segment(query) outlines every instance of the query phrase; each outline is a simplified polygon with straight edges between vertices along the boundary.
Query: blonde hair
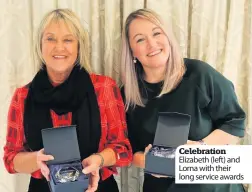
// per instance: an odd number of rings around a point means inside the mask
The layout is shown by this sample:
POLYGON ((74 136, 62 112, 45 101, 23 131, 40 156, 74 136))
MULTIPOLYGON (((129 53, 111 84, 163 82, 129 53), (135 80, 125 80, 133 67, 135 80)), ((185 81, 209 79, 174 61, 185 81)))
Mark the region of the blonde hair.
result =
POLYGON ((153 11, 148 9, 140 9, 133 12, 127 17, 122 34, 122 39, 121 62, 121 74, 122 82, 124 87, 125 97, 126 102, 125 105, 127 111, 130 106, 134 108, 136 105, 145 107, 140 93, 138 81, 138 76, 135 65, 139 65, 139 63, 133 64, 133 57, 129 41, 129 28, 131 23, 134 19, 139 18, 145 19, 153 23, 162 29, 166 35, 168 39, 170 47, 170 52, 165 73, 164 81, 161 92, 158 97, 160 97, 164 94, 171 92, 179 84, 182 79, 185 72, 185 66, 179 48, 178 44, 171 30, 171 29, 165 27, 159 15, 153 11))
POLYGON ((79 62, 80 66, 84 68, 88 73, 91 73, 92 71, 90 64, 90 53, 89 36, 87 31, 83 28, 79 19, 75 14, 74 12, 68 9, 55 9, 45 15, 40 24, 35 42, 35 47, 34 58, 37 65, 41 68, 43 64, 45 62, 42 56, 42 40, 43 34, 45 29, 50 23, 55 22, 63 21, 65 24, 76 38, 78 41, 78 56, 76 62, 79 62))

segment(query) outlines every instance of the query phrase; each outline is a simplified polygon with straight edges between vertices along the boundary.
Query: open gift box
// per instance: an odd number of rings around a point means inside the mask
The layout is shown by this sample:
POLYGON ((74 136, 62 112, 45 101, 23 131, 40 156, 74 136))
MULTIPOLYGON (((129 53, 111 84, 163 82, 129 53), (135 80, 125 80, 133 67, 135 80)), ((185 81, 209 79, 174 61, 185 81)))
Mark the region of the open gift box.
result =
POLYGON ((42 136, 45 153, 53 156, 55 160, 48 161, 47 164, 50 170, 50 179, 49 184, 51 192, 67 192, 71 191, 78 192, 83 192, 88 188, 89 180, 88 176, 82 173, 82 168, 83 170, 80 154, 77 136, 76 130, 76 126, 67 126, 55 128, 42 129, 42 136))
POLYGON ((154 142, 152 147, 146 155, 145 160, 145 167, 144 172, 150 174, 155 174, 162 175, 170 177, 175 177, 175 154, 177 146, 183 145, 187 143, 190 125, 191 121, 190 115, 173 112, 159 112, 158 117, 157 127, 154 139, 154 142))

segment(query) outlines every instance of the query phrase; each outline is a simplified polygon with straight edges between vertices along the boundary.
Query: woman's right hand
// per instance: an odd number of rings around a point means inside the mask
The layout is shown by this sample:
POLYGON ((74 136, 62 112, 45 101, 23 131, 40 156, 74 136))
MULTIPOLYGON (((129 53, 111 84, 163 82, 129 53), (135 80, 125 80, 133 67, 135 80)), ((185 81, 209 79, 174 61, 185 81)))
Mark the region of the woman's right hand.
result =
POLYGON ((51 155, 45 155, 44 153, 44 149, 42 149, 38 151, 37 154, 37 159, 36 157, 37 164, 40 169, 42 174, 46 179, 48 182, 49 180, 49 175, 50 171, 48 167, 45 162, 48 161, 52 160, 55 158, 51 155))
POLYGON ((145 151, 143 152, 141 151, 140 153, 140 151, 135 153, 133 156, 133 160, 132 164, 136 166, 136 167, 143 168, 144 170, 145 166, 145 157, 148 152, 152 146, 152 145, 149 144, 145 149, 145 151))

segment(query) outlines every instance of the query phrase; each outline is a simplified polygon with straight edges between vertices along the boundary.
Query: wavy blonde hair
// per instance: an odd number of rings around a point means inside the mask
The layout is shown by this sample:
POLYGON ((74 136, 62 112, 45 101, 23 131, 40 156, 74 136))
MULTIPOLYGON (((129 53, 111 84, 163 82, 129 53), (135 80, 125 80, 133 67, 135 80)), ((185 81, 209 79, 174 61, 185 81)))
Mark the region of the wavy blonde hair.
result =
POLYGON ((153 11, 149 9, 140 9, 130 13, 125 22, 122 34, 122 39, 121 62, 121 77, 124 88, 125 96, 126 103, 125 104, 126 110, 128 110, 130 106, 134 108, 136 105, 145 107, 140 92, 138 81, 138 75, 136 69, 136 64, 133 63, 133 58, 132 51, 130 47, 129 38, 129 28, 131 23, 134 19, 139 18, 145 19, 151 22, 161 28, 166 35, 168 39, 170 47, 170 51, 169 58, 167 64, 163 86, 161 92, 158 97, 160 97, 164 94, 171 92, 179 84, 182 79, 185 72, 185 66, 179 48, 178 44, 170 28, 164 26, 163 22, 158 14, 153 11))
POLYGON ((37 66, 42 67, 43 63, 45 63, 45 62, 42 56, 42 39, 44 31, 47 26, 53 22, 56 22, 63 21, 78 41, 78 53, 77 62, 79 62, 81 67, 83 67, 88 73, 92 73, 92 70, 90 64, 90 53, 89 36, 87 31, 83 28, 79 19, 75 13, 69 9, 55 9, 45 15, 40 24, 38 29, 37 36, 35 41, 35 45, 34 58, 37 66))

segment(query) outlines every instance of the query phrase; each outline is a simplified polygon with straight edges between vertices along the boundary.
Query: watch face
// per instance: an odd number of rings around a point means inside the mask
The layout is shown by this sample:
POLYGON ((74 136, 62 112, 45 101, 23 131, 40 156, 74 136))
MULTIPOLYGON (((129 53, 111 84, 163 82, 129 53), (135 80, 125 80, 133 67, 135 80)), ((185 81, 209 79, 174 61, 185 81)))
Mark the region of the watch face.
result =
POLYGON ((168 148, 155 146, 155 148, 154 146, 151 150, 151 154, 155 156, 167 158, 175 158, 175 156, 176 148, 168 148))
POLYGON ((55 177, 58 181, 58 182, 63 183, 75 181, 77 180, 80 174, 79 170, 76 169, 78 168, 72 167, 64 167, 60 169, 56 172, 55 177))

